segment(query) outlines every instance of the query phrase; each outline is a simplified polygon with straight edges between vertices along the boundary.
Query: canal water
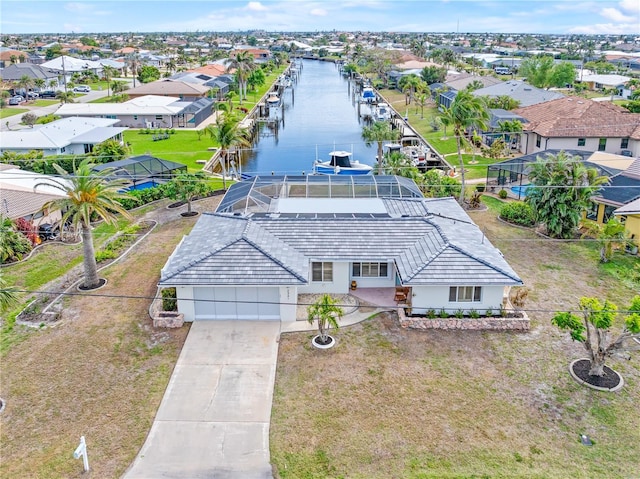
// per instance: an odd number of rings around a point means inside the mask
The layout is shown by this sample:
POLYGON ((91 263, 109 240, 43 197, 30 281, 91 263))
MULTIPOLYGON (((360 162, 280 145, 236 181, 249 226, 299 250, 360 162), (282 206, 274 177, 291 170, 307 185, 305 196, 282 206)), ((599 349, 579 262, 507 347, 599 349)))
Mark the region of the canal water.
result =
POLYGON ((362 128, 366 125, 358 113, 358 104, 354 100, 353 83, 349 89, 349 81, 341 75, 334 63, 303 59, 301 72, 296 83, 283 94, 282 105, 277 112, 277 128, 274 123, 261 125, 257 140, 252 150, 244 152, 241 169, 242 173, 253 175, 310 174, 316 158, 324 161, 329 159, 328 153, 335 150, 353 151, 353 159, 365 164, 374 165, 377 146, 367 147, 362 139, 362 128))

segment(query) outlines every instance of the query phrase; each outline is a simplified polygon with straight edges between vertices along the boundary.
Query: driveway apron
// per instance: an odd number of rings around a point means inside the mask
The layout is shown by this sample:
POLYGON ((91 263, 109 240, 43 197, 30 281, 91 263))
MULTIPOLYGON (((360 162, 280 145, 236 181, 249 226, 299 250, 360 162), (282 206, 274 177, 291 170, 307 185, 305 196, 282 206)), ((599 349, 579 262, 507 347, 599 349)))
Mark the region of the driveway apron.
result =
POLYGON ((201 321, 193 323, 148 436, 136 459, 123 477, 127 479, 188 478, 229 479, 233 478, 254 479, 272 478, 269 453, 269 425, 277 358, 280 321, 201 321))

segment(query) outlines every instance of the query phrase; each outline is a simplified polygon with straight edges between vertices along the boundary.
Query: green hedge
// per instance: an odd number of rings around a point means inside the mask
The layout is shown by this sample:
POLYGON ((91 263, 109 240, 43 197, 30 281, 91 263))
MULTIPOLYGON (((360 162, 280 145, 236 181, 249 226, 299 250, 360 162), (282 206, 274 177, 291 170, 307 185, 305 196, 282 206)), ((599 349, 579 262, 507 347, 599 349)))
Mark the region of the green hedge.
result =
POLYGON ((524 226, 533 226, 535 222, 533 212, 529 204, 522 202, 512 202, 504 205, 500 211, 500 218, 508 222, 524 226))

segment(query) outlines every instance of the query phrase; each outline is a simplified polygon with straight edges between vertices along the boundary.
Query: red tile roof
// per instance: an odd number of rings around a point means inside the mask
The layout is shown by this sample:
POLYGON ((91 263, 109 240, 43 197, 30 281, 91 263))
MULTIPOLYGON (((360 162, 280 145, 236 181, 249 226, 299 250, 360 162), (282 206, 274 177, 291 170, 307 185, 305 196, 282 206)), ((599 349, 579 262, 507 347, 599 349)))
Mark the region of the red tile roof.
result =
POLYGON ((529 121, 524 126, 524 130, 534 132, 544 137, 612 137, 640 139, 640 114, 632 113, 621 107, 607 101, 601 102, 574 97, 567 97, 517 109, 513 112, 529 121))

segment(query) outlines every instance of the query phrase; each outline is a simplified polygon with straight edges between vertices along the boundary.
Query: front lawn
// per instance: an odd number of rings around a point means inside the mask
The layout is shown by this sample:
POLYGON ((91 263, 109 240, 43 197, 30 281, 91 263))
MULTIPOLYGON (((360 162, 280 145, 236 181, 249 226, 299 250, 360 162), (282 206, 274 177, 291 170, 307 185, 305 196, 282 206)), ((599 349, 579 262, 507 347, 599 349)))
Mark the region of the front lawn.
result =
MULTIPOLYGON (((281 336, 270 432, 271 457, 281 479, 338 477, 422 479, 476 477, 562 479, 570 477, 627 478, 636 476, 640 437, 640 416, 635 413, 640 395, 640 356, 636 353, 631 361, 610 360, 609 365, 624 375, 626 384, 620 393, 599 393, 577 384, 566 371, 571 360, 585 355, 582 346, 550 324, 551 312, 575 307, 580 295, 606 297, 625 307, 640 288, 640 275, 624 283, 598 263, 597 245, 586 242, 549 241, 526 229, 510 227, 496 220, 497 199, 487 197, 491 210, 469 213, 519 274, 530 291, 526 306, 532 321, 530 333, 455 331, 407 331, 399 328, 394 314, 386 314, 337 332, 338 345, 332 351, 318 351, 309 346, 311 333, 285 334, 281 336), (581 446, 579 434, 588 434, 596 444, 592 447, 581 446)), ((638 258, 616 256, 613 269, 632 271, 638 258)))
POLYGON ((28 109, 18 108, 7 107, 5 108, 0 109, 0 119, 7 118, 16 115, 23 114, 29 111, 28 109))
POLYGON ((31 103, 29 104, 31 104, 38 107, 44 107, 60 103, 59 100, 51 99, 37 99, 31 103))

